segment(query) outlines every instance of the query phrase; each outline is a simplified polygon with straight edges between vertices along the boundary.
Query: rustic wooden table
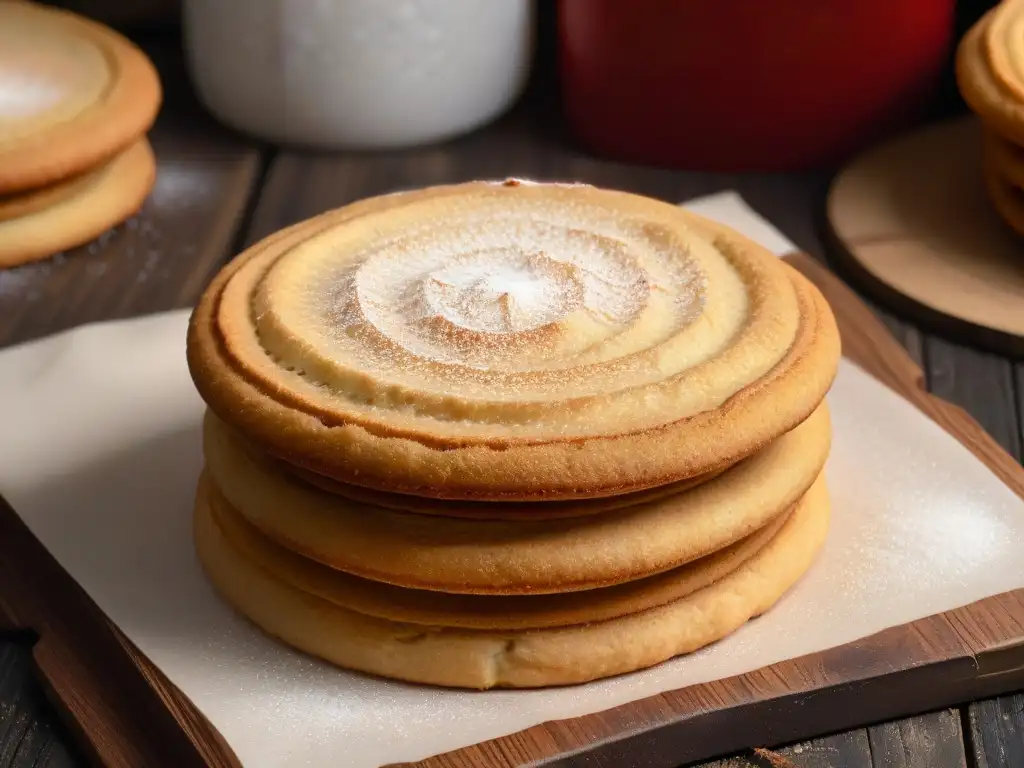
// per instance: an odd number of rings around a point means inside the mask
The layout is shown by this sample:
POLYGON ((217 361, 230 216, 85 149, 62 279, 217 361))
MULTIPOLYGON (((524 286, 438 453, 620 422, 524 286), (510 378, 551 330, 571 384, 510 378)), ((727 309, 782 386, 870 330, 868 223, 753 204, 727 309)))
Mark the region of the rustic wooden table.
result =
MULTIPOLYGON (((734 188, 808 253, 828 261, 819 232, 827 174, 735 176, 677 172, 624 165, 588 157, 565 141, 551 112, 526 106, 477 134, 440 146, 401 152, 358 154, 313 154, 265 146, 219 127, 197 106, 174 44, 158 44, 150 50, 163 74, 167 100, 151 137, 160 162, 157 184, 142 213, 96 243, 29 267, 0 272, 0 345, 14 344, 86 322, 132 316, 190 305, 218 267, 246 244, 296 220, 364 196, 412 186, 514 175, 543 179, 572 179, 626 189, 675 201, 734 188)), ((827 766, 834 768, 881 766, 1024 768, 1024 694, 1020 694, 831 736, 764 755, 743 755, 714 763, 719 768, 746 766, 827 766)), ((1024 366, 928 334, 883 312, 878 313, 924 369, 932 392, 966 408, 1012 455, 1021 460, 1024 425, 1024 366)), ((0 639, 0 767, 39 768, 82 765, 68 733, 52 713, 31 674, 27 646, 15 637, 0 639)))

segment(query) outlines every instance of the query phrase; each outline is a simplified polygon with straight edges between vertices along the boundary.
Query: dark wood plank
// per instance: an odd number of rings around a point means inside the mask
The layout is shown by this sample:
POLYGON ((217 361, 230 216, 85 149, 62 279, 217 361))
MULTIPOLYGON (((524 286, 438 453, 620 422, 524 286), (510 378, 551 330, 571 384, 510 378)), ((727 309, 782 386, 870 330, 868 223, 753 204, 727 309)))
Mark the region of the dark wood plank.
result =
POLYGON ((969 715, 971 752, 976 768, 1024 768, 1024 693, 1014 696, 991 700, 971 705, 969 715))
POLYGON ((704 764, 700 768, 872 768, 872 756, 867 731, 863 729, 829 736, 814 740, 797 743, 778 750, 763 750, 704 764))
POLYGON ((0 645, 0 700, 3 704, 0 725, 0 768, 70 768, 81 764, 81 757, 74 752, 69 744, 70 740, 53 716, 43 695, 32 676, 30 649, 14 641, 0 645))
POLYGON ((958 710, 946 710, 941 712, 875 726, 868 731, 874 768, 967 768, 966 758, 959 714, 958 710))
POLYGON ((1021 455, 1021 431, 1015 389, 1013 367, 1005 358, 970 348, 936 337, 927 337, 924 348, 929 389, 935 394, 966 409, 1011 455, 1019 459, 1021 455))
POLYGON ((214 125, 198 105, 187 85, 175 43, 159 40, 145 46, 159 66, 167 97, 150 137, 158 159, 158 177, 154 188, 141 213, 88 245, 21 268, 0 271, 0 345, 26 340, 86 322, 131 316, 189 305, 230 251, 249 205, 261 168, 261 149, 214 125))
POLYGON ((921 369, 925 370, 924 351, 925 337, 917 328, 898 316, 893 314, 882 308, 868 298, 858 294, 862 301, 883 324, 892 336, 898 341, 912 361, 921 369))

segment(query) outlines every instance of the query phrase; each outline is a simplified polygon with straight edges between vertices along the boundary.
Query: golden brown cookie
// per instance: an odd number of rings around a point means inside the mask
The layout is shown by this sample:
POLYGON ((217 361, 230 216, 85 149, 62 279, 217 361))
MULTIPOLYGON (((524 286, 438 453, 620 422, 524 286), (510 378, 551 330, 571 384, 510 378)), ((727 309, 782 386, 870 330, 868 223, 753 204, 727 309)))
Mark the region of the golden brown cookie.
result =
POLYGON ((4 220, 0 218, 0 268, 7 268, 45 258, 64 250, 87 243, 136 213, 141 207, 153 186, 156 173, 155 157, 146 139, 141 139, 124 152, 93 173, 46 208, 4 220))
POLYGON ((1005 0, 985 14, 964 36, 957 49, 955 68, 958 87, 968 105, 994 131, 1014 142, 1024 143, 1024 68, 1024 39, 1021 25, 1024 18, 1024 4, 1019 0, 1005 0))
MULTIPOLYGON (((340 482, 280 461, 272 461, 279 471, 286 472, 311 485, 332 494, 364 505, 410 513, 474 519, 507 520, 531 520, 581 517, 610 511, 653 501, 695 488, 721 474, 726 467, 689 479, 619 495, 591 498, 517 502, 508 500, 499 503, 425 497, 386 492, 340 482)), ((247 445, 248 452, 260 454, 257 448, 247 445)))
POLYGON ((226 502, 206 475, 201 480, 196 503, 207 508, 199 514, 210 514, 231 545, 250 561, 299 590, 320 597, 340 607, 370 616, 415 624, 476 629, 524 629, 581 624, 615 618, 675 601, 707 586, 734 571, 767 544, 789 517, 788 509, 754 533, 717 552, 676 569, 609 587, 566 593, 520 596, 469 595, 403 588, 356 577, 294 554, 260 533, 226 502))
POLYGON ((218 417, 276 458, 342 482, 392 493, 479 501, 595 498, 642 490, 718 471, 760 448, 809 417, 833 381, 839 355, 839 336, 829 306, 814 286, 774 255, 736 233, 660 200, 582 185, 474 182, 371 198, 322 215, 269 237, 235 259, 215 278, 196 308, 189 330, 188 361, 198 391, 218 417))
POLYGON ((0 194, 7 195, 53 185, 100 165, 138 141, 150 127, 160 106, 161 88, 156 71, 146 56, 123 36, 86 18, 41 4, 0 0, 0 194))
POLYGON ((802 496, 822 470, 829 452, 831 433, 828 409, 823 404, 807 421, 709 482, 677 495, 597 515, 567 519, 526 521, 470 520, 404 513, 368 506, 321 491, 276 470, 239 447, 217 420, 208 417, 204 426, 204 451, 209 476, 228 503, 266 536, 301 555, 358 576, 409 588, 471 594, 539 594, 591 589, 634 580, 686 564, 724 548, 764 527, 802 496))
POLYGON ((66 199, 90 184, 104 172, 105 164, 94 169, 54 184, 18 194, 0 195, 0 222, 19 218, 49 208, 66 199))
POLYGON ((829 498, 822 479, 815 483, 769 543, 729 574, 685 597, 640 612, 587 624, 542 629, 488 631, 397 622, 368 616, 302 590, 252 560, 232 544, 201 501, 196 505, 195 538, 199 559, 212 584, 225 601, 268 634, 300 650, 346 668, 406 681, 472 689, 521 688, 574 684, 638 670, 696 650, 729 635, 750 619, 770 609, 809 569, 826 538, 829 520, 829 498))

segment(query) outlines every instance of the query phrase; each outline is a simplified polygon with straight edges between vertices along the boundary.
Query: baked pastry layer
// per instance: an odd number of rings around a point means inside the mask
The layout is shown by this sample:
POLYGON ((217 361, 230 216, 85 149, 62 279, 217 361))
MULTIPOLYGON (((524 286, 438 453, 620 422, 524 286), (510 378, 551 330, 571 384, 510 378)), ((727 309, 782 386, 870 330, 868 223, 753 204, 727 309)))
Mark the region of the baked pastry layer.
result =
POLYGON ((153 187, 156 176, 156 160, 147 139, 143 138, 99 168, 82 178, 48 207, 4 220, 0 218, 0 268, 10 267, 49 257, 56 253, 89 242, 136 213, 142 206, 153 187))
POLYGON ((483 629, 530 629, 568 626, 606 620, 652 608, 685 597, 731 573, 768 544, 792 512, 787 509, 756 532, 721 550, 674 570, 609 587, 574 592, 524 596, 466 595, 404 588, 362 578, 339 571, 293 553, 263 535, 228 504, 206 475, 202 476, 198 503, 206 505, 218 528, 236 550, 249 560, 298 590, 318 596, 342 608, 373 617, 421 625, 483 629))
POLYGON ((827 405, 822 404, 808 420, 710 481, 686 492, 606 513, 570 519, 540 520, 471 520, 397 512, 352 501, 312 487, 245 450, 216 417, 208 416, 204 426, 204 450, 208 474, 228 503, 265 535, 288 549, 329 566, 365 578, 410 588, 472 594, 539 594, 591 589, 630 581, 684 565, 719 550, 756 532, 796 502, 820 473, 829 453, 831 434, 827 405))
POLYGON ((199 392, 217 416, 280 460, 353 486, 429 497, 489 501, 588 498, 632 492, 719 471, 803 421, 817 407, 834 378, 839 352, 838 332, 825 300, 809 282, 767 251, 737 234, 669 204, 631 194, 579 185, 474 182, 383 196, 351 204, 275 234, 241 254, 214 279, 195 310, 189 332, 187 359, 199 392))
MULTIPOLYGON (((341 482, 280 461, 274 461, 280 471, 287 472, 310 485, 347 500, 369 506, 410 513, 482 520, 532 520, 572 518, 598 514, 653 501, 693 489, 721 474, 728 466, 688 479, 618 495, 548 500, 491 502, 428 497, 382 491, 341 482)), ((259 454, 258 448, 250 445, 247 450, 259 454)))
POLYGON ((224 534, 204 502, 203 485, 197 497, 195 521, 196 547, 202 566, 223 598, 267 633, 296 648, 346 668, 412 682, 478 689, 501 687, 535 687, 579 683, 641 669, 693 651, 726 636, 775 604, 808 570, 826 538, 830 509, 823 479, 818 480, 796 506, 776 535, 741 566, 709 585, 673 602, 617 618, 569 627, 511 631, 492 631, 419 625, 376 618, 344 608, 317 595, 303 591, 252 560, 224 534))
POLYGON ((16 219, 50 208, 62 201, 71 198, 81 190, 88 187, 104 172, 106 164, 56 183, 21 193, 0 195, 0 222, 16 219))

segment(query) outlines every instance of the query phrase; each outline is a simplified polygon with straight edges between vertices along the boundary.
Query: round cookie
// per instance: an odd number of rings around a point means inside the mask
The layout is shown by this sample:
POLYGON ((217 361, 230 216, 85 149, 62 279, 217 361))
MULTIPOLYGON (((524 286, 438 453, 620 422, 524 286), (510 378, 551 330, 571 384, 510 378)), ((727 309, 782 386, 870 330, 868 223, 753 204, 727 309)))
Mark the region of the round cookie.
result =
POLYGON ((980 116, 990 129, 1017 143, 1024 143, 1024 81, 1021 77, 1020 60, 1024 52, 1012 33, 1020 27, 1024 5, 1018 0, 1006 0, 989 11, 967 31, 958 46, 955 59, 955 74, 960 92, 971 109, 980 116))
POLYGON ((732 573, 684 598, 654 608, 610 620, 569 627, 515 631, 480 631, 435 627, 382 620, 342 608, 318 596, 303 592, 252 562, 231 544, 200 504, 196 504, 195 537, 199 560, 214 587, 226 602, 268 634, 297 649, 349 669, 412 682, 473 689, 526 688, 580 683, 638 670, 696 650, 729 635, 750 619, 770 609, 811 567, 828 533, 829 505, 824 480, 817 481, 771 541, 732 573))
POLYGON ((151 126, 159 108, 162 93, 158 75, 148 58, 124 36, 81 16, 41 4, 0 0, 0 194, 7 195, 49 186, 92 169, 133 145, 151 126))
POLYGON ((354 575, 407 588, 469 594, 540 594, 592 589, 625 582, 673 569, 717 551, 761 529, 798 500, 819 475, 828 457, 831 434, 828 407, 823 404, 807 421, 712 480, 682 494, 599 515, 567 519, 525 521, 470 520, 402 513, 359 504, 321 491, 278 471, 239 447, 215 418, 205 419, 203 447, 209 476, 228 503, 266 536, 293 552, 354 575))
POLYGON ((22 193, 6 195, 0 195, 0 222, 19 218, 46 209, 72 196, 91 183, 104 172, 105 164, 99 167, 57 183, 22 193))
POLYGON ((836 372, 839 337, 829 306, 814 286, 767 250, 733 232, 663 201, 588 186, 511 182, 443 186, 363 200, 296 225, 253 246, 224 268, 200 299, 188 331, 188 361, 198 391, 214 412, 253 443, 282 460, 341 482, 383 491, 446 499, 523 501, 592 498, 636 491, 719 471, 803 421, 820 404, 836 372))
POLYGON ((204 474, 197 495, 198 514, 210 515, 232 547, 253 563, 302 592, 316 595, 342 608, 378 618, 415 624, 476 629, 528 629, 581 624, 615 618, 662 605, 689 595, 732 572, 763 548, 792 514, 784 512, 761 529, 722 550, 679 568, 614 586, 578 592, 522 596, 465 595, 409 589, 356 577, 299 556, 263 536, 227 503, 204 474))
POLYGON ((135 214, 141 207, 152 188, 156 177, 155 157, 147 140, 143 138, 89 176, 66 195, 58 199, 52 206, 14 218, 0 221, 0 268, 6 268, 46 258, 58 252, 86 243, 135 214))

